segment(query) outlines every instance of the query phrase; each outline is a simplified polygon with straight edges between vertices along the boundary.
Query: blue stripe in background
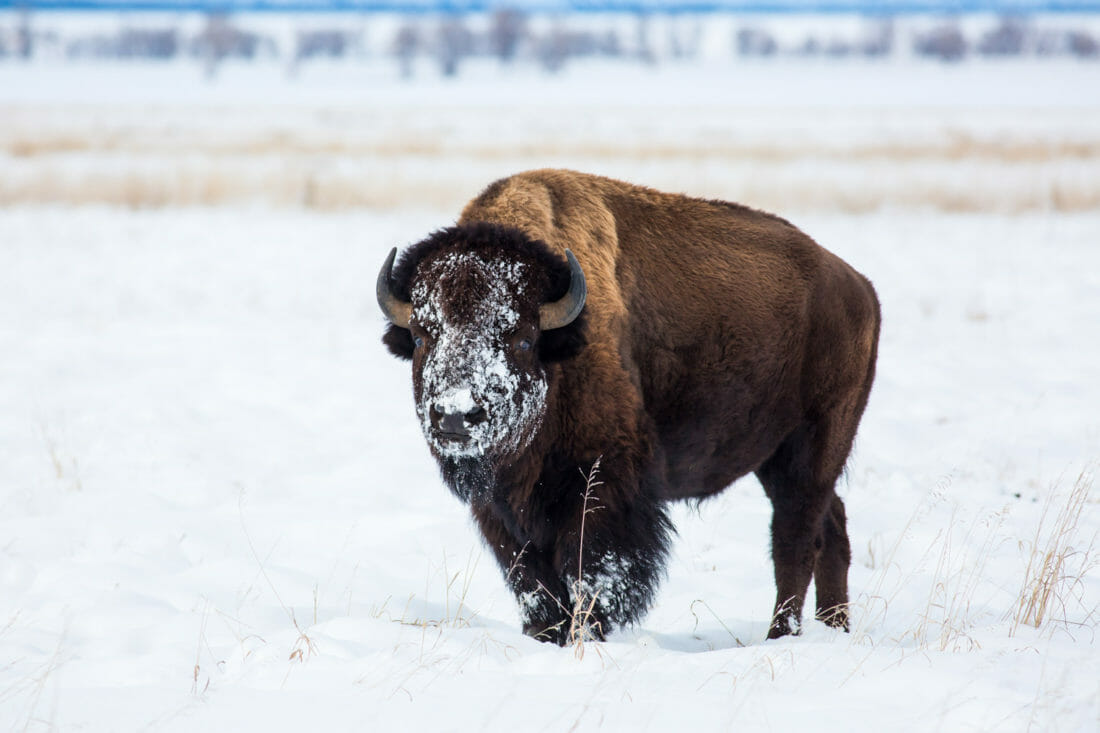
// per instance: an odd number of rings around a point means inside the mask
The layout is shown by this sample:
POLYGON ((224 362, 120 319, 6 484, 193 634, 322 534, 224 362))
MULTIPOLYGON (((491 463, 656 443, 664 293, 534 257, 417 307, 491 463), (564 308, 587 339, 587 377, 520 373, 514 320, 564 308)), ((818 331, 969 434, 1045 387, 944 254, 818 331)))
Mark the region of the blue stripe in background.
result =
POLYGON ((107 11, 282 12, 443 13, 483 12, 506 8, 534 12, 605 12, 700 13, 791 14, 795 13, 883 15, 956 14, 991 13, 998 14, 1081 13, 1100 13, 1100 0, 1021 0, 1014 2, 987 0, 887 0, 883 2, 871 2, 867 0, 773 0, 766 2, 727 0, 391 0, 33 0, 0 0, 0 10, 61 11, 107 11))

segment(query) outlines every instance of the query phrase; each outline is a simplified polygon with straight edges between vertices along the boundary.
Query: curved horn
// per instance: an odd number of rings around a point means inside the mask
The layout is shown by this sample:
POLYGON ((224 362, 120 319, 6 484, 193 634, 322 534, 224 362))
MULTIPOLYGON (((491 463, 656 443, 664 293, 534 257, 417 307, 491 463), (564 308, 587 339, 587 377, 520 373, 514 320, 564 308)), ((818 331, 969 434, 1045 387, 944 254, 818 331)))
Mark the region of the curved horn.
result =
POLYGON ((583 271, 571 250, 566 249, 565 254, 569 265, 571 276, 570 285, 568 291, 562 298, 555 302, 542 305, 539 310, 541 330, 550 330, 564 327, 576 319, 584 308, 587 292, 585 277, 583 271))
POLYGON ((377 278, 376 291, 378 303, 385 317, 395 325, 405 329, 409 328, 412 312, 412 307, 411 303, 400 300, 394 294, 391 287, 391 272, 397 250, 395 246, 391 251, 385 261, 377 278))

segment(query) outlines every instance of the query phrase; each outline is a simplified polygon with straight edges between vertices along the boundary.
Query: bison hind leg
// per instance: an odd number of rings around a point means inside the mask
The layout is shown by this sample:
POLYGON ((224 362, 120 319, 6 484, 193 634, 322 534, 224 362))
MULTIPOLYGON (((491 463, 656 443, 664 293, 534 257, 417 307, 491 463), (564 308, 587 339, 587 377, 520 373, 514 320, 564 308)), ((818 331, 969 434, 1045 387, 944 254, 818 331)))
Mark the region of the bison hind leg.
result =
MULTIPOLYGON (((817 598, 817 617, 836 627, 847 629, 847 575, 850 557, 843 504, 834 492, 835 483, 842 469, 847 450, 837 462, 836 437, 829 431, 827 423, 805 423, 790 434, 771 457, 758 469, 757 475, 773 505, 772 547, 777 595, 768 638, 800 633, 802 612, 810 580, 815 579, 817 598)), ((850 446, 850 436, 838 436, 850 446)))
POLYGON ((840 498, 834 495, 824 518, 823 526, 824 545, 817 558, 814 570, 814 580, 816 592, 816 618, 830 626, 848 631, 848 584, 847 579, 851 558, 850 544, 846 529, 846 519, 844 505, 840 498))

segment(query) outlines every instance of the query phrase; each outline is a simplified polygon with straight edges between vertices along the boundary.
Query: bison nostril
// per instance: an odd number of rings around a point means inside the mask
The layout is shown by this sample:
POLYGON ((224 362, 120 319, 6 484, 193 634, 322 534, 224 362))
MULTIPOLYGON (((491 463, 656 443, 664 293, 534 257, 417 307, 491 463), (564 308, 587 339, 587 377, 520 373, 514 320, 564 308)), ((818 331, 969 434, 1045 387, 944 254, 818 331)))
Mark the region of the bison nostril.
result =
POLYGON ((438 409, 433 404, 429 410, 429 414, 431 423, 436 429, 440 428, 445 417, 445 414, 438 409))
POLYGON ((471 429, 488 420, 488 412, 476 403, 469 391, 464 391, 454 395, 446 395, 442 401, 429 405, 429 417, 431 426, 436 432, 450 440, 459 439, 467 439, 471 437, 471 429))
POLYGON ((447 413, 441 415, 436 424, 437 429, 445 433, 456 435, 468 436, 469 432, 466 426, 463 413, 447 413))

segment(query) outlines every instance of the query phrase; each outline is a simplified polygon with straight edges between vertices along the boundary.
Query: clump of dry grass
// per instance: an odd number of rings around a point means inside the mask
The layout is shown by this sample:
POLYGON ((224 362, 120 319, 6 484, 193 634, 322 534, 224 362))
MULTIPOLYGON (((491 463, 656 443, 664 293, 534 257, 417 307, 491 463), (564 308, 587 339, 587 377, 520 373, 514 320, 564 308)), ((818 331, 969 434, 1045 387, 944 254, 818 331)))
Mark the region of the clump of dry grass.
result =
POLYGON ((65 110, 11 107, 0 115, 0 158, 5 159, 5 175, 0 178, 0 204, 103 204, 141 208, 177 206, 263 205, 321 210, 415 206, 457 209, 480 187, 504 170, 524 170, 555 160, 568 167, 594 170, 668 190, 684 190, 777 210, 875 211, 885 206, 913 206, 951 212, 1093 211, 1100 206, 1100 184, 1091 172, 1100 156, 1100 135, 1058 132, 1062 117, 1050 118, 1051 131, 998 134, 977 128, 968 131, 929 122, 928 134, 808 139, 803 135, 765 134, 759 129, 747 137, 700 133, 675 136, 635 126, 632 135, 577 134, 573 119, 540 119, 531 133, 486 137, 478 121, 460 112, 446 128, 409 123, 423 117, 413 105, 382 125, 364 125, 356 114, 320 129, 310 109, 291 122, 280 112, 277 125, 265 123, 247 107, 228 112, 226 124, 212 124, 212 112, 201 109, 149 112, 125 108, 98 109, 75 116, 65 110), (819 168, 829 168, 829 185, 823 187, 819 168))
POLYGON ((64 483, 70 491, 79 492, 83 490, 78 462, 75 456, 67 454, 62 448, 58 439, 43 421, 39 425, 39 430, 52 466, 54 477, 60 482, 64 483))
MULTIPOLYGON (((1048 495, 1028 553, 1028 561, 1012 619, 1010 635, 1014 635, 1022 624, 1038 628, 1052 619, 1052 614, 1060 611, 1062 624, 1083 623, 1095 616, 1097 605, 1089 608, 1083 594, 1085 576, 1100 564, 1095 550, 1098 531, 1094 529, 1088 537, 1088 524, 1082 524, 1081 520, 1094 480, 1091 470, 1087 468, 1078 475, 1071 490, 1064 498, 1053 488, 1048 495), (1085 612, 1084 621, 1070 622, 1068 607, 1074 603, 1085 612), (1047 522, 1056 507, 1057 511, 1052 524, 1047 522)), ((1029 546, 1025 542, 1020 542, 1021 549, 1029 546)))
MULTIPOLYGON (((916 572, 913 568, 907 572, 903 571, 899 556, 902 547, 911 536, 914 528, 922 521, 935 505, 945 500, 947 492, 953 481, 953 474, 947 474, 941 478, 929 496, 916 507, 888 550, 884 552, 881 563, 872 551, 872 564, 875 571, 873 585, 851 605, 859 608, 859 613, 852 614, 853 622, 850 638, 852 644, 874 644, 871 631, 885 622, 891 606, 901 591, 915 579, 916 572), (892 586, 888 586, 888 580, 894 579, 892 586)), ((927 549, 921 563, 933 549, 934 545, 927 549)))
MULTIPOLYGON (((262 576, 267 583, 279 604, 298 634, 288 658, 293 661, 303 662, 318 651, 316 644, 300 626, 293 610, 284 602, 275 585, 267 573, 264 561, 260 558, 245 524, 243 507, 244 497, 243 487, 238 500, 239 515, 242 531, 262 576)), ((316 606, 314 622, 316 623, 316 606)))
MULTIPOLYGON (((107 159, 87 161, 15 159, 7 176, 0 181, 0 206, 49 204, 122 206, 134 209, 174 207, 258 205, 324 211, 394 208, 411 205, 447 209, 461 208, 474 188, 502 167, 519 170, 537 163, 524 154, 508 159, 495 169, 485 165, 485 158, 441 157, 428 173, 416 162, 368 155, 327 164, 310 160, 273 160, 261 157, 214 157, 168 158, 156 161, 107 159)), ((778 167, 756 177, 700 172, 692 158, 672 159, 657 175, 622 163, 606 172, 621 178, 643 178, 657 188, 698 192, 771 210, 823 210, 865 214, 887 206, 918 207, 951 213, 1056 211, 1067 212, 1092 211, 1100 207, 1100 186, 1079 172, 1072 162, 1053 167, 1031 162, 1012 164, 989 163, 962 177, 945 162, 914 165, 875 187, 865 185, 886 163, 849 160, 826 188, 794 164, 778 167)), ((598 158, 567 159, 572 167, 593 169, 601 162, 598 158)))
POLYGON ((589 587, 583 582, 583 556, 585 527, 588 515, 603 507, 596 503, 595 488, 604 483, 597 478, 602 457, 596 459, 585 479, 586 484, 583 500, 577 564, 577 578, 572 582, 571 593, 573 603, 569 615, 568 641, 578 661, 584 657, 586 642, 603 639, 603 630, 595 615, 595 609, 598 598, 599 590, 590 591, 589 587))
MULTIPOLYGON (((990 568, 1004 552, 1003 548, 1010 540, 1003 528, 1010 509, 1006 508, 971 520, 960 516, 957 505, 916 562, 906 564, 906 571, 898 561, 899 549, 932 507, 946 500, 952 477, 948 477, 919 505, 882 561, 875 557, 875 579, 869 592, 861 596, 851 642, 876 647, 888 641, 920 651, 969 651, 981 648, 973 629, 983 618, 996 617, 1006 606, 992 599, 1004 592, 1006 584, 991 576, 990 568), (900 634, 882 638, 888 615, 896 619, 901 598, 910 594, 914 587, 928 587, 927 594, 917 601, 912 621, 905 623, 900 634)), ((1002 619, 1011 620, 1009 635, 1016 635, 1021 626, 1060 628, 1096 628, 1100 601, 1086 597, 1088 577, 1100 564, 1095 545, 1100 532, 1088 517, 1094 472, 1083 470, 1067 493, 1054 486, 1048 495, 1032 541, 1019 541, 1028 561, 1020 579, 1020 589, 1002 619)))
POLYGON ((568 608, 548 589, 540 583, 540 590, 553 600, 564 613, 567 618, 546 631, 559 631, 565 627, 565 645, 573 648, 575 657, 579 660, 585 656, 586 643, 603 639, 604 631, 596 613, 600 590, 592 587, 584 579, 584 559, 585 533, 588 516, 601 508, 594 489, 604 483, 598 479, 601 457, 595 461, 587 474, 581 473, 585 480, 577 561, 576 578, 568 585, 572 604, 568 608))
MULTIPOLYGON (((406 599, 405 606, 399 617, 388 616, 385 609, 389 599, 379 608, 372 610, 372 616, 379 618, 385 613, 391 621, 402 625, 419 627, 423 629, 462 628, 469 628, 477 614, 469 607, 467 600, 469 592, 480 557, 471 550, 464 569, 451 573, 445 553, 440 568, 444 579, 443 602, 443 613, 441 618, 422 617, 410 614, 410 608, 416 596, 411 595, 406 599)), ((425 582, 424 598, 431 596, 431 578, 432 574, 431 569, 425 582)))
POLYGON ((979 587, 985 580, 985 570, 998 542, 998 531, 1002 525, 1006 510, 996 512, 969 526, 959 522, 955 506, 947 528, 938 533, 929 550, 940 546, 932 584, 918 623, 902 637, 911 636, 920 648, 934 648, 940 651, 972 651, 981 645, 968 633, 975 619, 974 604, 979 587))

